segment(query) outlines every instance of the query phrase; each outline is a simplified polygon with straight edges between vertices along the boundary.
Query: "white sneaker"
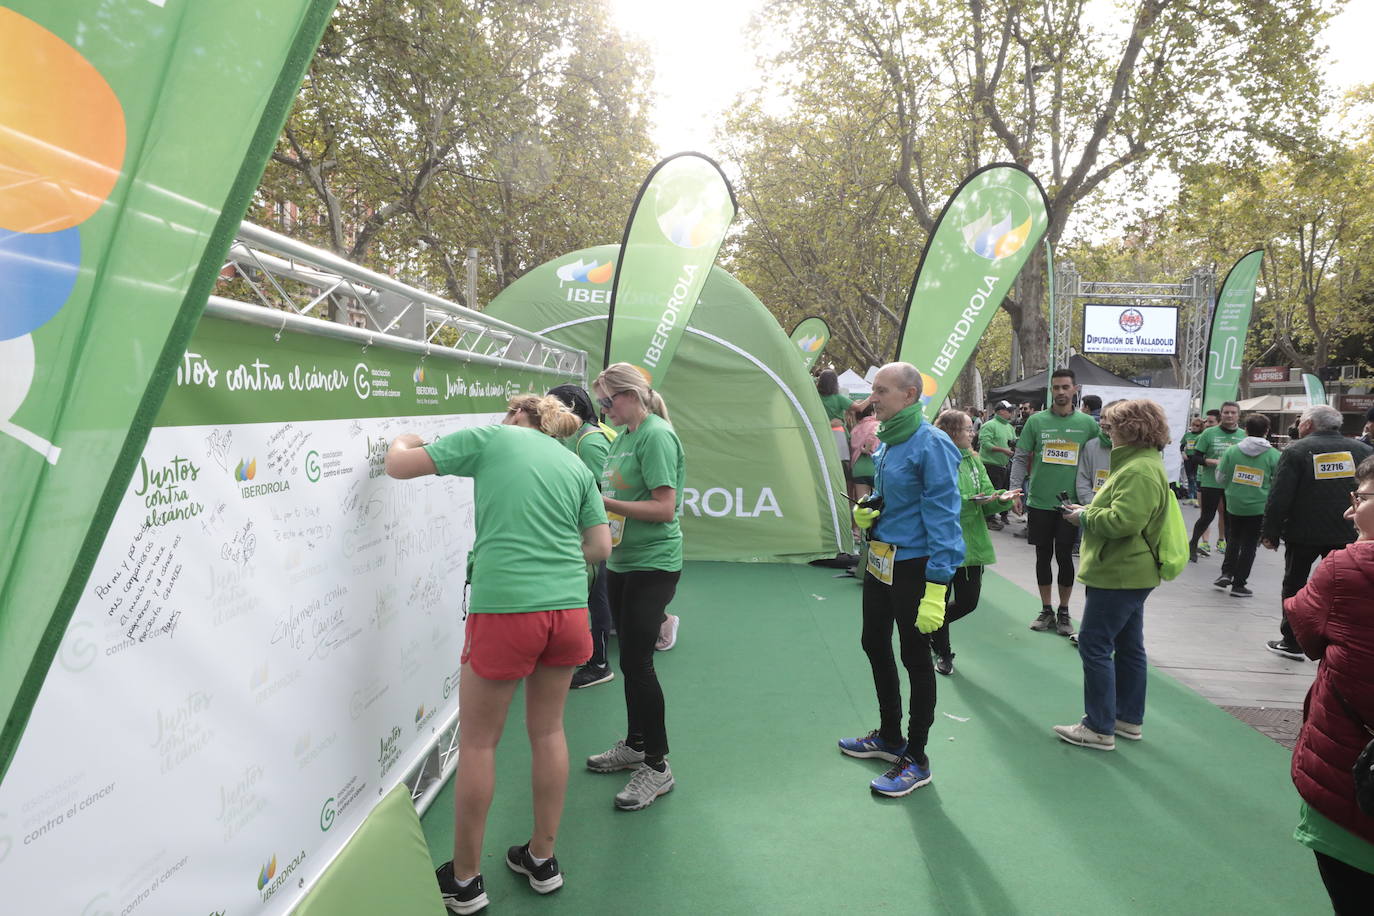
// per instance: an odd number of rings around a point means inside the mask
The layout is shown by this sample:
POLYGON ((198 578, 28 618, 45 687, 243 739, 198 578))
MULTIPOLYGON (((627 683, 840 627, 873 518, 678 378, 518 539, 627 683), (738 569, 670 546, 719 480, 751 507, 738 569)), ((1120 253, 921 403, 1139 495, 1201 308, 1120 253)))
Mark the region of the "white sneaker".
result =
POLYGON ((614 802, 616 808, 620 810, 639 810, 650 805, 659 797, 672 790, 675 784, 670 767, 665 760, 665 771, 661 773, 647 764, 641 764, 635 771, 625 789, 616 795, 614 802))
POLYGON ((1070 725, 1059 725, 1053 726, 1054 733, 1062 740, 1073 745, 1107 751, 1115 750, 1115 737, 1111 735, 1106 735, 1095 732, 1080 722, 1070 725))
POLYGON ((655 646, 656 651, 667 651, 672 649, 676 644, 679 626, 679 619, 677 615, 667 614, 664 621, 660 626, 660 631, 655 646))
POLYGON ((1142 726, 1139 724, 1127 723, 1117 718, 1115 725, 1115 732, 1117 736, 1131 740, 1137 741, 1143 739, 1142 726))

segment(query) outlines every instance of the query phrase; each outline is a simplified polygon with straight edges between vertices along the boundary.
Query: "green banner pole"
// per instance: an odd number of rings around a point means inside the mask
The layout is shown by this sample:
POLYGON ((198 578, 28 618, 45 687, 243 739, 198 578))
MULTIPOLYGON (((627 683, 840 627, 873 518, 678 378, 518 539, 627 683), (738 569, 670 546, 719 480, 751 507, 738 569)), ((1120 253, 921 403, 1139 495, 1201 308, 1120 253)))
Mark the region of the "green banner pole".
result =
POLYGON ((1046 257, 1049 313, 1049 346, 1047 362, 1046 396, 1045 403, 1048 407, 1052 402, 1052 374, 1055 369, 1061 368, 1054 365, 1054 359, 1057 329, 1056 324, 1055 292, 1053 270, 1053 258, 1050 244, 1047 238, 1043 243, 1046 257))
POLYGON ((1229 271, 1218 294, 1208 339, 1206 370, 1201 401, 1201 412, 1219 407, 1222 402, 1236 399, 1244 355, 1245 341, 1254 301, 1255 293, 1264 251, 1257 249, 1241 257, 1229 271))
POLYGON ((910 288, 906 311, 898 337, 897 360, 913 364, 922 374, 922 403, 925 416, 932 420, 1021 269, 1048 227, 1048 202, 1037 180, 1026 169, 1010 163, 995 163, 971 173, 949 199, 929 237, 910 288))
POLYGON ((824 351, 831 337, 831 331, 825 320, 817 316, 802 319, 790 334, 790 339, 799 352, 806 370, 810 371, 824 351))
POLYGON ((1302 378, 1309 401, 1309 406, 1326 405, 1328 401, 1323 382, 1316 375, 1309 373, 1303 373, 1302 378))

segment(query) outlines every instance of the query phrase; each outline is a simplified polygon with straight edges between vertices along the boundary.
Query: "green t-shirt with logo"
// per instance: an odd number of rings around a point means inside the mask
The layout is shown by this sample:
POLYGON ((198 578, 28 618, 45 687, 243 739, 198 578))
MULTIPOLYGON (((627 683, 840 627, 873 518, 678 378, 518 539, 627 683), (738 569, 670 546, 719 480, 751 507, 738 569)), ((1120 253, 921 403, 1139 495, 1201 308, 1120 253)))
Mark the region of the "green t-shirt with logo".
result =
POLYGON ((979 457, 985 466, 1003 467, 1009 464, 1011 456, 991 450, 988 446, 993 446, 1010 449, 1017 437, 1015 429, 1010 422, 1004 420, 999 416, 995 415, 980 427, 978 434, 979 457))
MULTIPOLYGON (((1219 426, 1205 428, 1200 434, 1194 446, 1194 451, 1205 458, 1220 460, 1225 454, 1228 448, 1246 437, 1244 430, 1238 427, 1229 432, 1219 426)), ((1217 489, 1222 488, 1222 484, 1217 482, 1215 468, 1204 464, 1198 468, 1198 482, 1200 486, 1217 489)))
POLYGON ((586 607, 587 601, 587 573, 581 546, 581 531, 608 522, 595 479, 578 458, 556 440, 537 431, 517 426, 486 426, 459 430, 425 446, 439 474, 473 477, 474 485, 476 539, 473 549, 472 580, 469 610, 476 613, 513 613, 586 607))
MULTIPOLYGON (((611 444, 601 479, 601 492, 612 498, 624 501, 642 501, 651 499, 653 490, 664 485, 673 487, 677 496, 674 519, 667 523, 625 519, 618 544, 614 546, 606 568, 616 572, 647 570, 680 571, 683 563, 682 536, 679 522, 685 477, 685 458, 681 444, 671 424, 654 414, 649 414, 636 430, 624 429, 611 444)), ((618 526, 612 523, 613 540, 618 526)))
POLYGON ((1091 415, 1076 410, 1063 418, 1049 409, 1033 414, 1026 422, 1016 446, 1030 453, 1033 459, 1026 502, 1031 508, 1056 510, 1061 502, 1058 493, 1068 491, 1070 501, 1076 501, 1077 468, 1083 445, 1100 435, 1100 427, 1091 415))

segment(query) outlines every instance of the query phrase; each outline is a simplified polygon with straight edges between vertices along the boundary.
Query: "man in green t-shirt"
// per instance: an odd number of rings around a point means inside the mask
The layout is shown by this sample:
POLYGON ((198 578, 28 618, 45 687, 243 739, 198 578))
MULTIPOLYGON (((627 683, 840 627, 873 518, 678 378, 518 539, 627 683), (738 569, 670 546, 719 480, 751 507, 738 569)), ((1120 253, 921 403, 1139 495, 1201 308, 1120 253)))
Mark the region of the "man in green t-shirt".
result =
MULTIPOLYGON (((1004 400, 995 404, 993 416, 981 426, 977 434, 978 454, 995 489, 1009 490, 1009 465, 1014 452, 1014 446, 1017 436, 1015 429, 1010 421, 1014 408, 1010 402, 1004 400)), ((987 525, 994 530, 1000 529, 1006 523, 1007 513, 1002 511, 1000 518, 996 515, 988 516, 987 525)))
MULTIPOLYGON (((1074 502, 1078 464, 1083 445, 1101 435, 1099 425, 1090 415, 1075 410, 1074 399, 1078 389, 1074 372, 1066 367, 1051 373, 1051 408, 1033 414, 1023 426, 1012 461, 1009 483, 1011 490, 1023 488, 1029 471, 1030 481, 1025 502, 1028 541, 1036 548, 1037 582, 1043 609, 1030 626, 1035 631, 1048 631, 1052 626, 1059 635, 1072 636, 1074 631, 1068 607, 1075 576, 1072 553, 1078 529, 1064 520, 1059 506, 1074 502), (1051 605, 1052 558, 1058 561, 1058 610, 1051 605)), ((1015 509, 1022 512, 1022 497, 1015 498, 1015 509)))
POLYGON ((1223 484, 1216 480, 1215 469, 1227 450, 1246 436, 1238 427, 1239 407, 1235 401, 1226 401, 1219 407, 1219 425, 1204 429, 1195 443, 1192 454, 1201 460, 1198 476, 1201 505, 1199 517, 1194 526, 1190 543, 1190 561, 1197 562, 1200 553, 1199 542, 1210 526, 1214 517, 1218 519, 1218 550, 1225 552, 1226 528, 1224 513, 1225 509, 1223 484))

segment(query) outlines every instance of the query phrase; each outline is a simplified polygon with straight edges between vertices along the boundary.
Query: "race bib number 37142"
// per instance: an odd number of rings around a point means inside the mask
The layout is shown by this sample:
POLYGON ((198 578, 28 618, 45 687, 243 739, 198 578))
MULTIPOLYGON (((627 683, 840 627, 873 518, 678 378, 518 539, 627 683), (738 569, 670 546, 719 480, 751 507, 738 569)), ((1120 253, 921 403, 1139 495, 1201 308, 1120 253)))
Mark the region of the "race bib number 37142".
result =
POLYGON ((1352 453, 1348 451, 1324 453, 1313 455, 1314 477, 1319 480, 1342 478, 1353 478, 1355 468, 1352 453))

